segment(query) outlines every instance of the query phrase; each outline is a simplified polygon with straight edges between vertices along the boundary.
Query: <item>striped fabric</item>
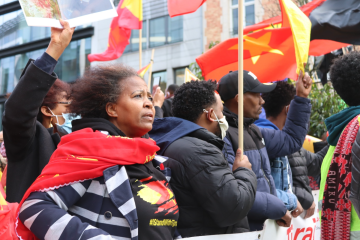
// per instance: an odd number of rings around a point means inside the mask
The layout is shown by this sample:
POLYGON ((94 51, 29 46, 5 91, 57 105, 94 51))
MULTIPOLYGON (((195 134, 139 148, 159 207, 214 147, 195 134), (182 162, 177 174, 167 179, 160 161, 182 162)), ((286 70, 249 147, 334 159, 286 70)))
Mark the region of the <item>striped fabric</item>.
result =
MULTIPOLYGON (((134 240, 138 239, 138 218, 135 203, 127 173, 125 167, 121 166, 115 166, 105 170, 103 176, 95 179, 75 183, 71 185, 44 192, 33 192, 27 199, 22 206, 20 212, 19 217, 26 227, 32 231, 39 239, 59 240, 72 239, 77 239, 106 240, 110 239, 129 240, 134 240)), ((160 166, 165 159, 156 157, 159 161, 153 161, 154 165, 160 166)), ((170 170, 166 169, 161 172, 168 174, 170 170)))

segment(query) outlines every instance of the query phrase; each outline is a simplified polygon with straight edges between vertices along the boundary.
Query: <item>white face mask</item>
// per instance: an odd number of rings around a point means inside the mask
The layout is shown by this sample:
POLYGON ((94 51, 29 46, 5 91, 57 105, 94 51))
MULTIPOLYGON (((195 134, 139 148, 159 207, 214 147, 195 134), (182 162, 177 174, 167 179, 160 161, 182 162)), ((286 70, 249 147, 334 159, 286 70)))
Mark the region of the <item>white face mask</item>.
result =
POLYGON ((59 120, 58 117, 64 117, 61 115, 56 115, 52 112, 50 108, 48 106, 48 108, 52 115, 52 117, 56 117, 57 123, 58 124, 59 124, 59 120))
MULTIPOLYGON (((228 130, 229 126, 225 116, 224 116, 220 119, 218 119, 217 115, 215 113, 214 111, 214 113, 216 118, 216 120, 219 124, 219 125, 221 132, 221 137, 223 140, 226 136, 226 131, 228 130)), ((204 109, 202 110, 206 113, 208 113, 208 111, 204 109)))

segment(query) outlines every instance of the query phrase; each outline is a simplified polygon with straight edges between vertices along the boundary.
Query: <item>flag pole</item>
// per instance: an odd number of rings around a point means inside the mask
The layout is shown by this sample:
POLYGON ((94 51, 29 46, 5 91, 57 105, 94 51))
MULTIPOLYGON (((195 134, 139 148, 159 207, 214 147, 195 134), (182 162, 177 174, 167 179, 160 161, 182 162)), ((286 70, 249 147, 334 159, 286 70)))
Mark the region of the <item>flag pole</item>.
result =
POLYGON ((152 70, 154 55, 155 49, 152 49, 151 60, 150 64, 151 63, 149 71, 148 80, 148 84, 149 90, 151 93, 151 82, 152 70))
POLYGON ((142 29, 139 29, 139 69, 143 68, 142 67, 142 29))
POLYGON ((239 144, 238 148, 240 148, 242 152, 241 156, 242 158, 243 150, 243 118, 244 120, 243 111, 243 1, 245 0, 238 0, 238 140, 239 144))

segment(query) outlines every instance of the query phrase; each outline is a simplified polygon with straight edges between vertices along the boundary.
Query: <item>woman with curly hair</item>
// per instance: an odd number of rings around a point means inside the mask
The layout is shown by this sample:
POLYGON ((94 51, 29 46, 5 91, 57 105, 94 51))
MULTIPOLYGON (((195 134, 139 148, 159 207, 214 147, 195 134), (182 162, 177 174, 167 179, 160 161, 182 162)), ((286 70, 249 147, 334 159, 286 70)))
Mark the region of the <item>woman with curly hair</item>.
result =
POLYGON ((162 163, 167 159, 154 155, 159 149, 154 141, 148 138, 148 133, 152 128, 155 115, 155 111, 152 97, 145 82, 133 69, 120 65, 108 65, 88 69, 85 74, 72 85, 72 103, 69 110, 74 114, 81 115, 82 119, 73 121, 73 132, 63 137, 59 145, 41 174, 26 193, 18 209, 19 219, 18 234, 23 239, 112 239, 172 239, 177 225, 178 215, 178 207, 171 189, 164 174, 167 170, 162 163))

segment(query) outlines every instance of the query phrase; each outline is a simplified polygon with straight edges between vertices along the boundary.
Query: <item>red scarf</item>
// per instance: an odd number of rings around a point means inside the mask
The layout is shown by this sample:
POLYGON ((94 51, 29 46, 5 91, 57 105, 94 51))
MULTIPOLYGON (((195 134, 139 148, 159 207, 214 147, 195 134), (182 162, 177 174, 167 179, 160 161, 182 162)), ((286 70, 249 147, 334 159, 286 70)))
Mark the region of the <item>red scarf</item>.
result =
MULTIPOLYGON (((117 165, 124 165, 143 164, 153 160, 155 154, 159 149, 155 141, 149 139, 139 138, 126 138, 118 136, 108 136, 98 132, 93 132, 91 128, 86 128, 62 137, 57 149, 51 157, 49 162, 45 167, 40 175, 26 192, 17 210, 16 217, 18 217, 19 211, 24 201, 29 197, 30 193, 38 191, 44 191, 57 188, 77 182, 95 178, 103 176, 103 171, 108 168, 117 165)), ((19 236, 23 239, 37 239, 18 219, 16 229, 19 236)))
POLYGON ((322 205, 321 224, 321 240, 350 240, 351 215, 351 209, 352 205, 349 199, 351 183, 352 151, 352 147, 359 129, 359 119, 360 115, 357 115, 347 126, 341 135, 335 149, 327 177, 322 205))

